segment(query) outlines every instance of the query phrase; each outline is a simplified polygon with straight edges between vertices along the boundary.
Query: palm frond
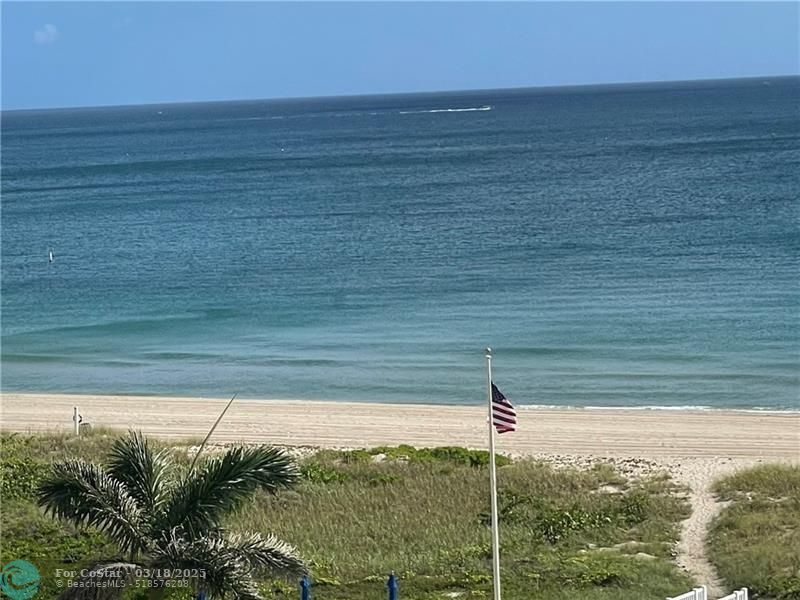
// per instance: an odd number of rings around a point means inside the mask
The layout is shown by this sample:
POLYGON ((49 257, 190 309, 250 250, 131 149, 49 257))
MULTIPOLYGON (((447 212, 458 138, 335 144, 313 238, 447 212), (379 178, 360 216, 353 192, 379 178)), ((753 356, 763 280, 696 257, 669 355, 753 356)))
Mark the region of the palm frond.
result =
POLYGON ((229 449, 224 455, 210 459, 201 468, 189 474, 179 483, 165 507, 163 529, 180 526, 192 536, 199 532, 215 527, 220 518, 227 512, 235 508, 258 488, 273 492, 292 483, 299 477, 295 461, 282 450, 263 446, 242 447, 238 446, 229 449))
POLYGON ((178 569, 198 573, 197 585, 211 597, 223 598, 230 594, 240 600, 262 600, 252 575, 253 570, 247 561, 242 558, 239 552, 233 550, 222 536, 212 534, 191 540, 184 538, 180 529, 176 528, 165 534, 157 545, 152 556, 154 569, 178 569))
POLYGON ((225 538, 232 551, 238 554, 240 558, 249 564, 252 569, 268 572, 272 574, 287 577, 294 577, 303 575, 308 573, 308 568, 306 564, 300 557, 296 549, 292 546, 271 534, 265 537, 258 533, 245 533, 241 534, 229 534, 225 538))
POLYGON ((84 571, 85 575, 73 580, 73 585, 67 587, 58 595, 58 600, 116 600, 121 597, 125 587, 131 586, 136 581, 136 574, 142 566, 132 563, 113 562, 96 564, 84 571))
POLYGON ((146 545, 143 536, 143 514, 123 484, 112 477, 99 466, 82 460, 69 459, 53 465, 51 474, 41 483, 37 491, 38 502, 48 513, 77 525, 90 525, 101 529, 116 541, 123 551, 139 551, 146 545))
POLYGON ((170 466, 166 451, 154 452, 141 432, 130 431, 128 436, 116 440, 112 447, 107 467, 109 473, 116 479, 124 483, 128 491, 143 511, 150 512, 157 510, 167 496, 168 488, 168 478, 170 466))

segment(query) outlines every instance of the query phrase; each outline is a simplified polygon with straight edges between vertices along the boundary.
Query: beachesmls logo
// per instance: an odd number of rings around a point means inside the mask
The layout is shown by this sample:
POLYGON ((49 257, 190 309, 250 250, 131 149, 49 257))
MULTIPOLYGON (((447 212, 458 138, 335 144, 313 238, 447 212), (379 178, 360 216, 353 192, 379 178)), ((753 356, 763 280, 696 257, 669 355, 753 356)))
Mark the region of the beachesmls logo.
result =
POLYGON ((3 566, 0 575, 0 591, 12 600, 27 600, 34 597, 38 591, 40 582, 40 575, 38 570, 34 565, 27 561, 23 560, 14 560, 3 566))

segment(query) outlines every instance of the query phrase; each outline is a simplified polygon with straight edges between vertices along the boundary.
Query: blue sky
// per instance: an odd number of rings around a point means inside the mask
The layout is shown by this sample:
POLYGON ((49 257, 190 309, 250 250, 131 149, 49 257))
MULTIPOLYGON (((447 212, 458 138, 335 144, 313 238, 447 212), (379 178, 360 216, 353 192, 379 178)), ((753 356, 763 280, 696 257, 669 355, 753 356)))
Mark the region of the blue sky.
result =
POLYGON ((629 2, 365 2, 359 3, 313 2, 2 2, 2 104, 5 109, 359 94, 779 75, 800 73, 798 52, 799 4, 795 2, 629 2))

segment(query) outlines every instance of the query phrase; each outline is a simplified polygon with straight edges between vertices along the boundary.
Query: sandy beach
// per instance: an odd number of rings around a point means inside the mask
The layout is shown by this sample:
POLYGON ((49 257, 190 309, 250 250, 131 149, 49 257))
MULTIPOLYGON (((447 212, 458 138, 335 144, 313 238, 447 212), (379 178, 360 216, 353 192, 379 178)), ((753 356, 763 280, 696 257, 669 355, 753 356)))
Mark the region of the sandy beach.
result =
MULTIPOLYGON (((499 451, 523 455, 556 454, 606 457, 633 457, 654 460, 685 458, 766 459, 787 460, 800 459, 800 413, 724 411, 593 409, 549 409, 520 407, 518 431, 498 437, 499 451)), ((444 406, 279 400, 236 400, 213 436, 215 442, 242 441, 294 446, 359 447, 405 443, 418 446, 453 445, 484 448, 488 441, 484 406, 444 406)), ((85 421, 96 426, 140 429, 145 433, 165 438, 204 437, 228 399, 3 393, 2 398, 2 430, 28 432, 71 429, 72 406, 78 406, 85 421)))

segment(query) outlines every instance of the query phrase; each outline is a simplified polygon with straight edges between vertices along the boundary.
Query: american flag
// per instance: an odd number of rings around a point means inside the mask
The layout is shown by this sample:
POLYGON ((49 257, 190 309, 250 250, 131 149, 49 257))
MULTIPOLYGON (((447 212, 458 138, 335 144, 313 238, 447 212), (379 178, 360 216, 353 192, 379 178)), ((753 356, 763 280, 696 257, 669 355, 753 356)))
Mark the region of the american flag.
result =
POLYGON ((516 412, 513 406, 492 382, 492 405, 493 423, 498 433, 503 433, 516 430, 516 412))

